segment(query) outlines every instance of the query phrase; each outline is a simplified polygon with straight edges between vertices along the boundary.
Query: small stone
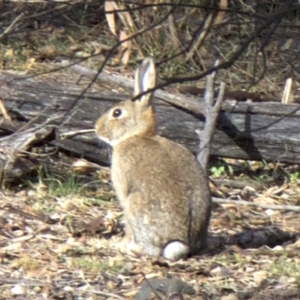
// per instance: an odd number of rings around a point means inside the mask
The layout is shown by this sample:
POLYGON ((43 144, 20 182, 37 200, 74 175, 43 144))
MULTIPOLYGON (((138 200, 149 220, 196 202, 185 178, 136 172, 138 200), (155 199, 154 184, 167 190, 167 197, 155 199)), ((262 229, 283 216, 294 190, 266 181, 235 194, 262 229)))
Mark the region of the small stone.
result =
POLYGON ((28 190, 27 192, 27 196, 28 196, 32 197, 37 195, 36 191, 34 190, 28 190))
POLYGON ((231 294, 221 297, 221 300, 239 300, 234 294, 231 294))
POLYGON ((144 282, 136 296, 135 300, 139 300, 152 299, 151 295, 155 289, 156 293, 169 299, 174 295, 180 295, 182 296, 183 294, 194 295, 195 291, 191 286, 179 279, 171 278, 173 279, 163 278, 151 278, 144 282))
POLYGON ((26 286, 16 285, 11 289, 11 293, 14 295, 22 295, 26 294, 26 287, 24 287, 26 286))

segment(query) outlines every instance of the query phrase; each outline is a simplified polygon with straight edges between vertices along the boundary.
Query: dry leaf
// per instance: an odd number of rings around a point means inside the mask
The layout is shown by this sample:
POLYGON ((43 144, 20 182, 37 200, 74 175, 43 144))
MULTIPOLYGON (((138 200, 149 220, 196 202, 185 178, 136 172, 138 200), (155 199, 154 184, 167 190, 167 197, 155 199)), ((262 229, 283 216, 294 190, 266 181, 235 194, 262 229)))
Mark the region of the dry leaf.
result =
POLYGON ((72 36, 68 35, 67 36, 68 40, 74 45, 76 45, 77 44, 75 40, 72 36))
POLYGON ((38 268, 30 270, 29 269, 26 273, 26 276, 30 278, 38 278, 36 277, 41 276, 44 272, 45 271, 41 269, 37 269, 38 268))
POLYGON ((14 55, 14 50, 15 49, 11 48, 7 50, 6 51, 4 55, 6 57, 13 57, 14 55))
POLYGON ((16 295, 22 295, 26 294, 26 290, 27 290, 25 286, 23 285, 15 285, 11 290, 11 294, 16 295))
MULTIPOLYGON (((126 65, 128 64, 131 52, 132 42, 131 40, 127 40, 126 42, 122 43, 121 47, 122 55, 122 59, 121 59, 124 66, 128 66, 126 65)), ((121 41, 125 40, 129 38, 129 35, 124 31, 120 31, 120 33, 119 40, 121 41)))
POLYGON ((108 23, 108 25, 112 33, 117 36, 117 26, 115 20, 115 13, 108 13, 106 12, 113 11, 114 11, 117 6, 117 5, 114 1, 108 0, 106 0, 104 6, 106 19, 108 23))
POLYGON ((255 282, 259 285, 263 280, 268 278, 268 272, 266 271, 255 271, 257 272, 253 272, 253 277, 255 282))
MULTIPOLYGON (((128 11, 121 11, 123 12, 118 12, 118 15, 121 21, 125 27, 125 28, 134 30, 134 23, 131 17, 131 16, 128 11)), ((126 8, 124 4, 125 3, 121 3, 117 4, 116 2, 112 1, 112 3, 113 9, 118 10, 125 10, 126 8)))
POLYGON ((88 174, 96 171, 102 168, 98 165, 94 163, 92 163, 84 159, 79 159, 75 161, 74 161, 71 166, 71 169, 77 172, 84 174, 88 174))
POLYGON ((5 119, 11 121, 11 118, 9 114, 6 109, 6 108, 2 99, 0 97, 0 110, 2 113, 5 119))
POLYGON ((278 211, 276 211, 272 209, 266 209, 265 212, 268 216, 271 216, 280 214, 280 212, 278 211))
POLYGON ((235 294, 231 294, 221 297, 221 300, 238 300, 238 299, 235 294))
POLYGON ((220 23, 221 23, 224 18, 226 11, 225 11, 228 7, 228 0, 220 0, 219 6, 221 11, 220 10, 215 20, 215 25, 219 24, 220 23))

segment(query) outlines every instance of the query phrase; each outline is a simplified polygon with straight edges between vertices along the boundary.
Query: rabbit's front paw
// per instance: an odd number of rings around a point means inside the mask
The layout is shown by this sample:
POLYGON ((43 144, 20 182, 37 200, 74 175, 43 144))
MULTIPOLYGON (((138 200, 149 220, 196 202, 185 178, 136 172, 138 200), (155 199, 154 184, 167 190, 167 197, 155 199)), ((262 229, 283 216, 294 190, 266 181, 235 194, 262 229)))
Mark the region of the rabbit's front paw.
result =
POLYGON ((132 239, 128 239, 127 237, 124 237, 120 243, 119 241, 118 248, 122 253, 132 255, 136 254, 141 253, 143 252, 141 247, 135 243, 136 242, 132 239))

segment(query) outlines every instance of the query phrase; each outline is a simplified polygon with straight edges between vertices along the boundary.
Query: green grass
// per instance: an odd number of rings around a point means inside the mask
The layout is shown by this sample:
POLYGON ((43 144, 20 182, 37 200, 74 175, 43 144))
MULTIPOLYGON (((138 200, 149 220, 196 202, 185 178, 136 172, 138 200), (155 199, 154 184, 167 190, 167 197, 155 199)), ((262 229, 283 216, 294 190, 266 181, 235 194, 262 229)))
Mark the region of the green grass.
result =
POLYGON ((87 177, 79 175, 73 172, 67 172, 63 175, 60 173, 50 173, 41 165, 37 171, 38 174, 34 176, 27 181, 24 182, 24 185, 30 187, 38 193, 42 193, 46 194, 51 197, 66 197, 72 195, 83 195, 88 186, 87 184, 87 177))
POLYGON ((290 259, 286 257, 282 257, 276 261, 272 261, 268 269, 269 273, 274 275, 277 276, 289 278, 295 278, 298 282, 300 279, 300 262, 298 263, 295 262, 295 259, 290 259))
POLYGON ((300 179, 300 171, 294 171, 296 172, 288 173, 288 176, 291 183, 299 183, 300 179))
POLYGON ((94 257, 88 257, 90 258, 85 257, 81 257, 79 258, 75 258, 72 260, 72 264, 74 268, 80 269, 84 271, 96 272, 98 273, 105 272, 109 272, 114 274, 118 274, 122 269, 124 265, 124 262, 120 261, 121 262, 115 261, 110 261, 104 258, 94 257))
POLYGON ((67 173, 65 177, 61 176, 62 175, 49 176, 44 179, 45 184, 48 186, 49 194, 50 196, 55 197, 65 197, 71 195, 76 195, 80 194, 82 190, 81 189, 83 183, 81 179, 77 174, 71 173, 67 173))

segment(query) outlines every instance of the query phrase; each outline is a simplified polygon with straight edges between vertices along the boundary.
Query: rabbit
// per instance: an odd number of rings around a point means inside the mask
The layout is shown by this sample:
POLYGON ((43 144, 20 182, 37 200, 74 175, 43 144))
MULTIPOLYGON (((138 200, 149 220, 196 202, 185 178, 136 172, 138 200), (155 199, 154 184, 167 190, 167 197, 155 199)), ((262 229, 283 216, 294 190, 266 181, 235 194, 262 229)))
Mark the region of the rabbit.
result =
MULTIPOLYGON (((196 254, 206 246, 207 234, 211 211, 211 196, 206 175, 195 157, 188 149, 157 134, 157 126, 155 112, 153 104, 153 91, 139 97, 120 102, 112 107, 97 120, 95 127, 96 134, 99 138, 112 146, 111 173, 111 179, 124 214, 125 233, 120 250, 126 253, 139 253, 157 257, 162 255, 166 259, 174 261, 196 254)), ((156 72, 154 60, 150 58, 145 58, 137 70, 135 76, 134 97, 156 86, 156 72)))

